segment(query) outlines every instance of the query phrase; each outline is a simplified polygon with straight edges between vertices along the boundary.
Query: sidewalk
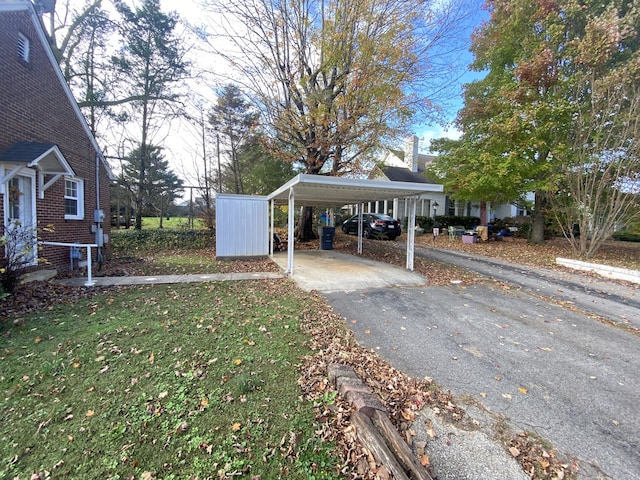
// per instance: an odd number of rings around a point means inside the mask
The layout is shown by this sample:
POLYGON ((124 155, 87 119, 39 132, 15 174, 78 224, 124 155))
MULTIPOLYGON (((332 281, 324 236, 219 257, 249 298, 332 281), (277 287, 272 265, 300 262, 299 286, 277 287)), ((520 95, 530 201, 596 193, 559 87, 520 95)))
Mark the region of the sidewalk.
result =
MULTIPOLYGON (((290 278, 303 290, 308 291, 316 290, 322 292, 342 291, 346 292, 371 289, 372 288, 421 286, 426 284, 427 280, 419 274, 397 266, 335 251, 312 250, 296 252, 294 275, 289 275, 279 272, 261 272, 206 274, 141 276, 103 277, 91 277, 95 287, 109 286, 188 283, 212 281, 233 281, 290 278)), ((78 287, 86 286, 87 277, 75 277, 55 280, 59 284, 78 287)), ((273 262, 279 266, 282 272, 286 269, 287 261, 286 252, 278 252, 272 258, 273 262)))
MULTIPOLYGON (((283 278, 283 274, 271 272, 248 272, 244 273, 199 274, 181 275, 136 276, 108 277, 93 277, 94 286, 117 286, 130 285, 163 284, 190 283, 201 282, 233 281, 250 280, 258 280, 283 278)), ((87 281, 87 277, 76 277, 57 280, 55 282, 63 285, 80 287, 85 285, 87 281)))

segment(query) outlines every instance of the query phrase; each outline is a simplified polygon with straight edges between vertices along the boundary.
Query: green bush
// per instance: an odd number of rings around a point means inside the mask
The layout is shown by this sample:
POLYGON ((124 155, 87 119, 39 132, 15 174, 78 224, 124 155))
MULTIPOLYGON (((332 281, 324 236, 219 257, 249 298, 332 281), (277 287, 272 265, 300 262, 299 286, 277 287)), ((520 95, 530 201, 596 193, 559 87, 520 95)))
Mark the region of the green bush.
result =
MULTIPOLYGON (((433 227, 433 220, 431 217, 421 216, 416 216, 416 224, 425 231, 431 231, 433 227)), ((404 217, 403 222, 403 227, 406 232, 407 229, 408 217, 404 217)))
POLYGON ((510 227, 517 227, 518 229, 515 236, 522 238, 528 238, 531 230, 531 224, 532 218, 529 216, 519 216, 515 217, 508 217, 501 219, 495 220, 494 225, 499 229, 510 227))
POLYGON ((114 253, 120 252, 125 253, 164 250, 170 250, 178 248, 182 250, 190 250, 211 247, 215 245, 215 230, 178 230, 164 229, 142 230, 131 230, 112 230, 111 235, 111 245, 114 253))
POLYGON ((436 219, 440 225, 440 228, 446 230, 450 226, 463 226, 465 229, 470 230, 481 224, 480 218, 475 216, 437 216, 436 219))
POLYGON ((522 238, 529 238, 531 230, 531 225, 532 224, 528 223, 527 224, 523 224, 518 226, 518 231, 516 232, 516 236, 522 238))
POLYGON ((612 236, 613 239, 619 241, 636 242, 640 242, 640 234, 627 230, 621 230, 623 231, 615 232, 612 236))
MULTIPOLYGON (((440 229, 441 233, 447 230, 449 226, 456 226, 460 225, 468 229, 472 229, 481 223, 479 217, 471 216, 443 216, 436 216, 435 219, 437 225, 440 229)), ((416 216, 416 224, 423 228, 426 232, 430 232, 434 226, 434 220, 432 217, 420 216, 416 216)), ((404 223, 404 227, 406 228, 408 219, 405 216, 404 223)))

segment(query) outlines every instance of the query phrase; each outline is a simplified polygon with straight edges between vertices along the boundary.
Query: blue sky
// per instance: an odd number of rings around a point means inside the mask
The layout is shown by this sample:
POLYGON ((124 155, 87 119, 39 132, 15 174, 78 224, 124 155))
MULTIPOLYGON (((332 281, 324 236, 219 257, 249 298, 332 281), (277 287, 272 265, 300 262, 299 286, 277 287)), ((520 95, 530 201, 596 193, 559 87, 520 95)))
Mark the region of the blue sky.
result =
POLYGON ((451 88, 455 94, 445 112, 445 124, 432 123, 416 126, 415 134, 421 139, 420 144, 421 152, 428 153, 430 141, 435 138, 443 137, 458 138, 460 134, 452 124, 456 117, 457 112, 463 105, 463 85, 484 77, 485 73, 481 72, 469 71, 468 66, 474 59, 473 54, 469 51, 473 31, 489 18, 488 12, 481 8, 484 0, 469 0, 466 5, 469 10, 469 17, 465 20, 459 41, 462 48, 452 54, 451 65, 458 65, 451 73, 451 88))

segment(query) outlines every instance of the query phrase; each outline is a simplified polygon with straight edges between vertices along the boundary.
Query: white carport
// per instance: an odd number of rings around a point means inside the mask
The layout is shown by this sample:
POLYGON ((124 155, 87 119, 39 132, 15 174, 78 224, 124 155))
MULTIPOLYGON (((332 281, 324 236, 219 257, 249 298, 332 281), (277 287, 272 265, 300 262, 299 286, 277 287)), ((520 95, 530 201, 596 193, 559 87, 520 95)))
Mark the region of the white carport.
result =
MULTIPOLYGON (((439 193, 443 191, 443 185, 369 180, 305 174, 300 174, 266 197, 270 203, 271 217, 270 254, 273 255, 273 222, 275 205, 288 205, 288 258, 286 274, 293 274, 294 264, 294 237, 295 219, 294 215, 296 206, 315 207, 319 206, 340 208, 345 205, 352 204, 358 204, 358 214, 362 215, 365 203, 377 201, 400 199, 408 199, 409 211, 407 234, 407 251, 406 268, 413 271, 414 265, 414 249, 415 233, 414 229, 416 212, 416 199, 422 194, 433 192, 439 193)), ((362 230, 360 221, 360 228, 358 234, 358 254, 362 254, 362 230)))

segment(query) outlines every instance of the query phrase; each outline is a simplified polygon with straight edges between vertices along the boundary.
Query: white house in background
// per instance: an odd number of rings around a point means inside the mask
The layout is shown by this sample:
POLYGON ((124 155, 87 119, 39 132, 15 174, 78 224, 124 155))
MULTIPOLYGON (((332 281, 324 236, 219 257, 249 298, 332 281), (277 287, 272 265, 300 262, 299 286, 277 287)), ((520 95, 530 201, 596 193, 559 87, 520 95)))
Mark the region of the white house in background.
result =
MULTIPOLYGON (((480 218, 483 225, 497 218, 503 218, 527 215, 526 209, 510 204, 493 204, 489 202, 477 201, 470 202, 451 199, 446 192, 443 193, 432 193, 421 196, 418 203, 416 215, 423 216, 443 215, 454 216, 476 216, 480 218)), ((417 136, 412 136, 407 139, 404 150, 387 149, 378 165, 369 174, 369 179, 437 184, 425 176, 426 169, 436 157, 419 153, 419 141, 417 136)), ((407 209, 405 203, 396 202, 380 205, 381 201, 370 206, 371 211, 383 212, 391 215, 395 218, 401 219, 406 216, 407 209)))
MULTIPOLYGON (((383 156, 376 167, 369 174, 369 179, 380 180, 432 184, 438 183, 428 179, 424 174, 426 168, 432 161, 434 156, 419 153, 417 137, 413 136, 406 140, 404 150, 389 149, 384 152, 383 156)), ((431 193, 420 196, 416 211, 416 216, 446 215, 447 196, 443 193, 431 193)), ((405 201, 401 202, 396 201, 391 204, 384 205, 374 204, 373 206, 379 212, 384 212, 398 219, 404 219, 407 215, 407 205, 405 201)))

